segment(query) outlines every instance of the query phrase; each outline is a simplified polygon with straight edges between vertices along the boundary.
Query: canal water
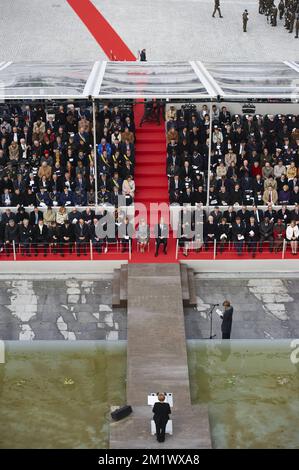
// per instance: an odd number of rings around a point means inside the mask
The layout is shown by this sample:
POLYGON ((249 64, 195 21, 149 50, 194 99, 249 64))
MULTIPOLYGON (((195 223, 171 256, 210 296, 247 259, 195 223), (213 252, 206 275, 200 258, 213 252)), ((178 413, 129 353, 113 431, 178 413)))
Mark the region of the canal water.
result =
POLYGON ((126 342, 104 342, 80 341, 72 342, 50 341, 34 342, 6 342, 5 364, 0 364, 0 448, 45 448, 108 448, 108 419, 111 405, 119 406, 125 404, 126 354, 126 342))
MULTIPOLYGON (((111 406, 125 405, 126 367, 126 342, 84 341, 65 342, 57 341, 16 342, 5 342, 6 350, 5 364, 0 364, 0 448, 107 448, 109 444, 109 429, 108 420, 111 406)), ((192 400, 193 404, 208 404, 213 448, 299 448, 299 367, 291 361, 290 341, 255 340, 249 341, 196 341, 188 341, 189 370, 192 400)))
POLYGON ((188 342, 189 369, 191 387, 192 403, 197 404, 203 403, 208 405, 213 448, 299 448, 299 364, 292 363, 291 356, 292 351, 295 359, 299 360, 299 354, 291 346, 291 340, 274 341, 270 340, 232 341, 195 341, 188 342))

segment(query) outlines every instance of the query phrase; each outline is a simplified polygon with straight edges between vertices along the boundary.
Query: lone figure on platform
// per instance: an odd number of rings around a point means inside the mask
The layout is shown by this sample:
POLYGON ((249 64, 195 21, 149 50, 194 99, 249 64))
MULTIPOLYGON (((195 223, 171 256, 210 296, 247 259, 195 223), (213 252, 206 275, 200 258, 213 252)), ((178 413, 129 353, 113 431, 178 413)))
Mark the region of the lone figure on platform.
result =
POLYGON ((242 17, 243 21, 243 32, 247 32, 248 15, 248 12, 245 8, 245 12, 244 10, 242 17))
POLYGON ((222 320, 221 328, 222 334, 222 339, 230 339, 232 325, 233 309, 233 308, 228 300, 223 301, 224 311, 221 316, 222 320))
POLYGON ((152 411, 154 414, 153 419, 155 423, 157 440, 159 442, 165 442, 165 432, 167 423, 169 419, 169 415, 171 414, 171 411, 169 403, 165 403, 165 397, 164 393, 158 393, 158 399, 159 401, 155 403, 152 411))
POLYGON ((146 49, 142 49, 139 53, 140 62, 141 61, 147 61, 146 56, 146 49))
POLYGON ((212 17, 216 17, 215 16, 216 11, 218 11, 219 15, 220 18, 224 18, 223 17, 221 13, 220 6, 220 0, 214 0, 215 2, 214 9, 214 13, 213 11, 212 17))

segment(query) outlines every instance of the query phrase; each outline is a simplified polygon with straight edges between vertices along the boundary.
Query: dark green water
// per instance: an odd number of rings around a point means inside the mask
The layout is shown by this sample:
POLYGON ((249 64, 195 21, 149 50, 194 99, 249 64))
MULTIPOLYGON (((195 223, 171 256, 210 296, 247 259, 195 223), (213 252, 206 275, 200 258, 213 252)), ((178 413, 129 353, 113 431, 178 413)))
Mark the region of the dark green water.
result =
POLYGON ((290 356, 292 351, 289 340, 284 341, 254 340, 245 342, 234 340, 225 345, 219 341, 188 341, 189 370, 191 386, 192 403, 203 403, 208 404, 212 438, 213 448, 299 448, 299 366, 291 363, 290 356))
POLYGON ((39 341, 31 343, 21 342, 6 342, 6 363, 0 365, 0 448, 108 448, 108 424, 106 419, 110 412, 110 406, 115 405, 119 406, 125 404, 126 352, 126 344, 121 342, 113 343, 109 342, 53 342, 39 341))
MULTIPOLYGON (((119 406, 125 404, 126 352, 126 342, 60 342, 6 342, 6 364, 0 364, 0 448, 108 448, 108 418, 111 405, 119 406)), ((231 341, 229 345, 214 341, 188 341, 189 370, 193 403, 208 403, 212 438, 214 448, 299 448, 299 368, 290 361, 291 350, 289 341, 231 341)))

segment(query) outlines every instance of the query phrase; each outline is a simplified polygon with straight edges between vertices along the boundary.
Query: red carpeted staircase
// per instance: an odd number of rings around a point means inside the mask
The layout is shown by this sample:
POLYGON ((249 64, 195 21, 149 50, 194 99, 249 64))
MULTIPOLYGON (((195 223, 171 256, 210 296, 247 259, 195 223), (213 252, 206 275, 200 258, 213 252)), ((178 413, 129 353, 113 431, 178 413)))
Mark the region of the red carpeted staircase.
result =
MULTIPOLYGON (((135 165, 135 183, 136 187, 135 198, 135 203, 143 203, 146 207, 148 224, 151 220, 151 234, 153 231, 155 222, 153 212, 150 215, 150 203, 162 203, 169 204, 168 186, 168 182, 166 174, 166 137, 164 120, 161 117, 161 124, 149 123, 144 123, 140 128, 140 123, 144 110, 144 102, 141 100, 135 104, 134 115, 136 128, 135 165)), ((155 240, 151 237, 149 252, 142 254, 138 253, 136 249, 136 241, 133 245, 132 262, 161 262, 166 263, 175 262, 175 254, 176 242, 173 238, 171 231, 168 243, 168 250, 167 255, 163 255, 163 247, 160 245, 159 257, 155 258, 155 240)), ((163 215, 166 222, 169 218, 169 209, 163 215)))

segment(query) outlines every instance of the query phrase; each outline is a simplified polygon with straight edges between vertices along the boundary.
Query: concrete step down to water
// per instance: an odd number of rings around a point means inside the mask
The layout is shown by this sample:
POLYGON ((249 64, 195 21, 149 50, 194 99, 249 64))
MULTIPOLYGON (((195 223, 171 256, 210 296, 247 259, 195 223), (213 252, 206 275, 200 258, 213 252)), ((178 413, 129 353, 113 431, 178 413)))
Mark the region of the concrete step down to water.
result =
POLYGON ((182 295, 183 303, 188 305, 189 303, 190 296, 189 291, 189 286, 187 266, 184 264, 180 264, 181 279, 182 295))
POLYGON ((192 268, 188 268, 187 272, 188 274, 188 278, 189 296, 189 306, 196 306, 197 304, 197 300, 195 284, 194 276, 194 272, 192 268))
POLYGON ((128 293, 128 265, 122 265, 120 271, 120 302, 121 306, 125 306, 127 305, 128 293))
POLYGON ((119 307, 121 306, 120 299, 120 269, 114 269, 113 275, 112 294, 112 306, 115 307, 119 307))

